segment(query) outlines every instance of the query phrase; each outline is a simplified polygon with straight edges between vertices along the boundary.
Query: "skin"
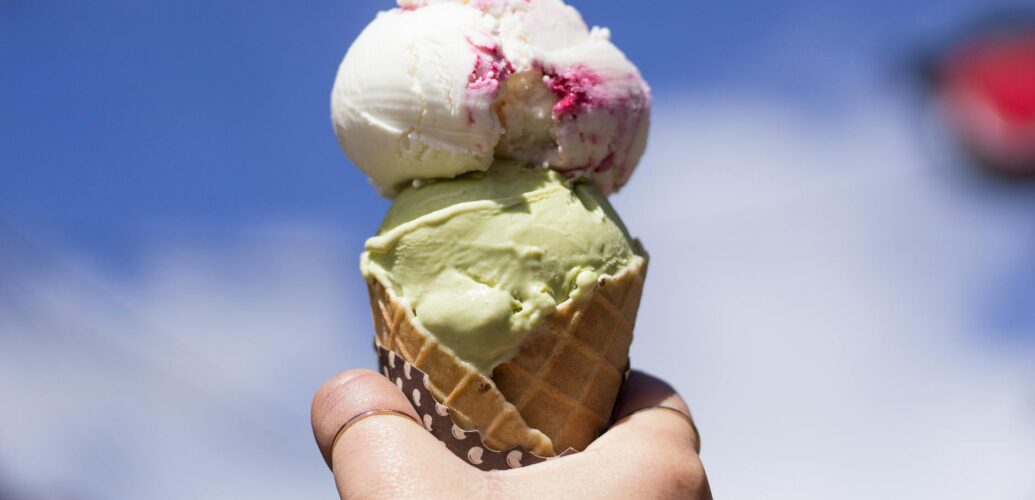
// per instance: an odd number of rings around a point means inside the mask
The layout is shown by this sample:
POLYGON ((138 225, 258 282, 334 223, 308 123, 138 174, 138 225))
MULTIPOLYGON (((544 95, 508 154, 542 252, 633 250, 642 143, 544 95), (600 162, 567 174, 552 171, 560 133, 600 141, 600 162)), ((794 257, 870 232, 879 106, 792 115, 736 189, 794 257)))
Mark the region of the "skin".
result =
POLYGON ((358 421, 334 443, 339 427, 351 417, 372 409, 388 408, 403 411, 417 418, 417 414, 397 387, 379 374, 368 370, 352 370, 331 378, 315 393, 312 410, 312 423, 317 444, 333 474, 342 499, 419 498, 647 498, 712 499, 711 491, 699 454, 700 437, 687 421, 669 411, 656 409, 632 414, 635 410, 658 405, 668 406, 690 415, 688 407, 668 384, 641 372, 632 372, 618 403, 617 415, 626 415, 582 453, 516 470, 483 472, 458 459, 420 425, 402 416, 381 414, 358 421))

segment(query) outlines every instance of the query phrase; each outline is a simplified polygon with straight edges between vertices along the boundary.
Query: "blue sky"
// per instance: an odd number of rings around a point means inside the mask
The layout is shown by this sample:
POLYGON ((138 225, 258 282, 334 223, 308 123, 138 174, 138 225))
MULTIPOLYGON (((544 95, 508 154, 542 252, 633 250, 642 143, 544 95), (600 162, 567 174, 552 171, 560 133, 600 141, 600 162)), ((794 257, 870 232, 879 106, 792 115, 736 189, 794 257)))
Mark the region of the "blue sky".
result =
MULTIPOLYGON (((730 498, 1032 498, 1035 463, 1035 376, 1035 184, 1007 184, 963 167, 903 68, 918 55, 990 11, 1019 3, 973 0, 724 2, 575 1, 589 23, 607 26, 656 91, 649 153, 614 205, 652 253, 651 270, 633 349, 633 363, 666 377, 688 398, 706 438, 705 460, 717 491, 730 498)), ((337 65, 353 37, 388 1, 202 2, 0 0, 0 397, 18 411, 0 412, 0 497, 19 491, 55 496, 75 491, 96 498, 323 498, 334 494, 308 429, 308 398, 322 380, 343 368, 372 365, 369 318, 356 260, 387 206, 340 152, 329 123, 329 93, 337 65)))
MULTIPOLYGON (((108 0, 93 2, 6 0, 0 3, 0 148, 5 166, 0 171, 0 217, 24 231, 43 232, 118 267, 132 263, 143 239, 172 232, 200 233, 215 239, 229 228, 274 217, 317 218, 334 222, 353 234, 369 234, 384 206, 337 150, 328 121, 328 90, 343 51, 375 12, 390 5, 385 1, 310 1, 303 7, 293 2, 143 2, 108 0)), ((996 7, 988 1, 918 1, 904 2, 703 2, 651 1, 649 10, 637 2, 584 2, 579 5, 590 23, 610 26, 619 45, 641 69, 660 96, 683 91, 727 91, 738 88, 758 94, 770 94, 822 109, 836 107, 846 90, 893 76, 897 58, 907 58, 912 50, 947 36, 972 12, 996 7)))

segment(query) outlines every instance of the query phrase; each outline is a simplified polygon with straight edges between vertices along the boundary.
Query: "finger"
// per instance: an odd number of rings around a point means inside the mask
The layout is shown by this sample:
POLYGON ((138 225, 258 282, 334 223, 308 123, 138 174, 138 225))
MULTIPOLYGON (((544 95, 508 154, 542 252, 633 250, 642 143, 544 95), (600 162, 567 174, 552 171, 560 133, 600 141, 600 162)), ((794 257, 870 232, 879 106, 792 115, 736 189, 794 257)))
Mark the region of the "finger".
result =
POLYGON ((342 497, 394 496, 407 497, 427 497, 429 484, 447 491, 454 487, 466 488, 451 491, 469 491, 478 485, 477 471, 460 461, 419 424, 417 413, 396 386, 376 372, 368 370, 353 370, 339 375, 326 382, 315 394, 312 411, 312 424, 317 443, 326 460, 332 467, 342 497), (386 409, 404 412, 414 419, 391 414, 379 414, 357 420, 335 439, 343 424, 353 417, 375 409, 386 409))
POLYGON ((352 370, 338 375, 325 382, 318 390, 314 396, 311 415, 314 434, 321 453, 329 467, 332 463, 331 449, 338 432, 343 424, 350 418, 371 409, 390 409, 404 412, 416 420, 418 416, 410 404, 403 396, 385 388, 379 382, 377 373, 367 370, 352 370))
POLYGON ((669 384, 657 378, 642 372, 633 370, 630 374, 616 402, 615 417, 615 425, 591 445, 602 448, 616 443, 619 447, 624 440, 633 436, 650 437, 663 441, 673 439, 670 443, 676 445, 689 444, 696 452, 700 453, 700 437, 688 406, 669 384), (660 406, 677 411, 681 414, 668 410, 656 408, 660 406))
POLYGON ((661 405, 677 409, 690 416, 690 410, 685 402, 668 383, 638 370, 632 370, 629 375, 616 402, 615 421, 618 421, 639 409, 661 405))

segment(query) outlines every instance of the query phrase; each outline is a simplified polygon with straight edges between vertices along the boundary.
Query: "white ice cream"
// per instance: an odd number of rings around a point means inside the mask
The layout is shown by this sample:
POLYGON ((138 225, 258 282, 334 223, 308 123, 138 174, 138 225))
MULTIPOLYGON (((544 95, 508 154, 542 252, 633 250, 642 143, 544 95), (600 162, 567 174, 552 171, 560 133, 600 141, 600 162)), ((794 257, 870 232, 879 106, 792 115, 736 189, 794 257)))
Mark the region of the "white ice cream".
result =
POLYGON ((451 176, 489 168, 495 156, 549 166, 571 177, 588 177, 606 193, 614 192, 627 181, 645 149, 650 107, 650 92, 637 70, 610 41, 607 29, 588 28, 576 10, 559 0, 399 0, 400 8, 381 13, 358 37, 341 63, 332 97, 333 122, 344 151, 384 195, 392 197, 400 185, 417 180, 451 176))

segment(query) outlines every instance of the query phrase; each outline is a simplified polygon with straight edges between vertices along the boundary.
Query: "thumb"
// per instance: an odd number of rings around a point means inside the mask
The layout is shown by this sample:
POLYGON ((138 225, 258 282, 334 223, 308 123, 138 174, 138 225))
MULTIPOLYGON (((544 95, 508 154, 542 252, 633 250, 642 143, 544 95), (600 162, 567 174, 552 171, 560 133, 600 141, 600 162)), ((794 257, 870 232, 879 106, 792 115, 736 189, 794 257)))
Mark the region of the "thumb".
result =
POLYGON ((462 492, 467 490, 476 495, 479 476, 476 470, 459 460, 419 424, 417 413, 396 386, 378 373, 368 370, 353 370, 337 375, 323 384, 314 397, 312 409, 312 425, 319 449, 332 469, 342 498, 398 497, 403 498, 428 497, 434 490, 462 492), (342 426, 351 419, 371 410, 395 410, 411 417, 407 418, 396 413, 381 413, 356 420, 339 436, 342 426))

